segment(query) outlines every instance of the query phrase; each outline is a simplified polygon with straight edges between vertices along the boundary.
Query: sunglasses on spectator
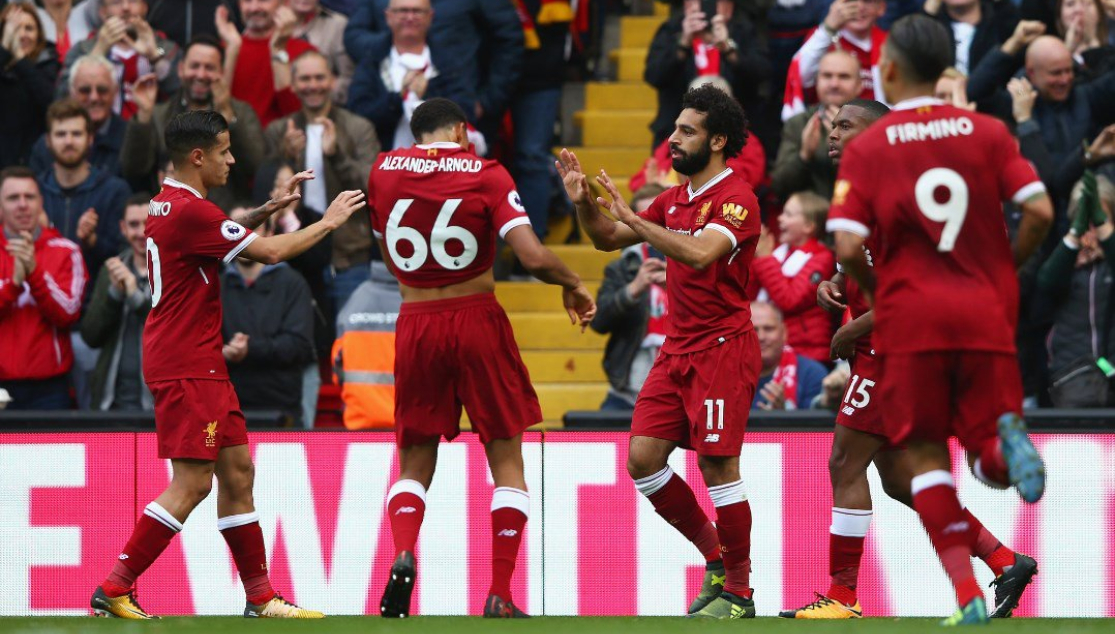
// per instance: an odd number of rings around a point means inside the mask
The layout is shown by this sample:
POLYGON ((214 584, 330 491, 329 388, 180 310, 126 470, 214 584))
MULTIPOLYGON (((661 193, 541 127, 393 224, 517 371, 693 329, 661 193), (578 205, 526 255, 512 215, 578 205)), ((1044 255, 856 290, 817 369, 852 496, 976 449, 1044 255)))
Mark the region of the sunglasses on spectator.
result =
POLYGON ((99 95, 107 95, 111 93, 112 86, 98 85, 96 86, 84 86, 76 87, 75 90, 82 95, 88 95, 95 91, 99 95))

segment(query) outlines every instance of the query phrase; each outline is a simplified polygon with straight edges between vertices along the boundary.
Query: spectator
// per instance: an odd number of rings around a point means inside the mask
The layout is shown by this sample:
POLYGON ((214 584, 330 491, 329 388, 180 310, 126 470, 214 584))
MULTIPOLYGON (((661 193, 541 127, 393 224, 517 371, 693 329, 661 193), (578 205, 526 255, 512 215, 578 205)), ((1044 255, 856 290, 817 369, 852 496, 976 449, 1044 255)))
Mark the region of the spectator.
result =
POLYGON ((174 63, 178 56, 178 45, 153 29, 146 21, 147 6, 145 0, 98 0, 103 23, 94 36, 74 44, 66 57, 59 88, 59 97, 65 96, 65 85, 76 61, 89 54, 105 57, 115 67, 114 76, 121 87, 113 103, 113 111, 126 121, 134 115, 137 109, 132 92, 137 81, 142 77, 152 74, 156 77, 160 94, 166 97, 178 90, 178 79, 174 72, 174 63))
POLYGON ((790 197, 778 218, 780 245, 775 249, 773 236, 764 228, 757 246, 751 269, 754 275, 753 289, 749 289, 749 295, 760 301, 769 302, 778 307, 783 317, 788 343, 801 354, 824 364, 830 361, 830 347, 833 331, 831 317, 816 302, 817 288, 821 281, 830 279, 836 270, 834 255, 817 237, 823 234, 828 206, 827 200, 808 192, 800 192, 790 197), (756 293, 751 291, 755 288, 761 289, 756 293))
MULTIPOLYGON (((160 165, 158 158, 167 152, 163 134, 167 124, 174 115, 187 111, 211 109, 221 113, 229 123, 230 142, 236 162, 232 165, 226 185, 209 191, 209 199, 227 210, 236 202, 250 197, 253 177, 263 159, 265 148, 262 130, 255 112, 248 103, 232 97, 222 71, 224 59, 220 43, 212 36, 200 35, 187 45, 176 70, 180 81, 180 91, 167 101, 156 105, 156 89, 152 78, 148 77, 138 83, 133 94, 138 108, 135 116, 128 122, 121 157, 123 174, 132 182, 151 180, 160 165)), ((156 186, 163 181, 159 180, 147 186, 156 186)))
POLYGON ((985 56, 970 78, 968 85, 969 98, 992 110, 1003 119, 1016 122, 1019 137, 1033 135, 1040 156, 1028 151, 1027 157, 1034 162, 1062 218, 1072 186, 1081 177, 1087 160, 1082 144, 1096 135, 1099 129, 1115 121, 1115 71, 1085 85, 1075 81, 1071 54, 1063 42, 1053 36, 1040 36, 1043 28, 1039 23, 1023 21, 1004 45, 985 56), (1034 97, 1028 105, 1019 99, 1020 112, 1014 113, 1014 100, 1006 87, 1022 61, 1020 54, 1025 49, 1026 76, 1034 88, 1030 91, 1018 82, 1011 84, 1016 98, 1022 91, 1034 97))
POLYGON ((771 187, 782 199, 798 191, 810 191, 825 198, 831 198, 836 176, 836 169, 829 157, 829 149, 826 139, 835 115, 844 104, 862 94, 862 84, 859 63, 855 56, 843 50, 833 50, 824 54, 819 62, 816 84, 816 93, 820 100, 818 104, 789 118, 782 127, 782 140, 771 176, 771 187))
MULTIPOLYGON (((112 64, 103 57, 89 55, 75 62, 71 69, 69 80, 70 98, 78 101, 91 118, 95 135, 89 158, 92 165, 115 176, 121 176, 120 157, 127 123, 112 111, 118 89, 112 64)), ((32 148, 30 167, 35 174, 39 174, 51 168, 52 161, 44 133, 32 148)))
MULTIPOLYGON (((431 50, 431 64, 445 79, 458 82, 459 88, 437 95, 455 99, 458 90, 464 91, 462 105, 470 120, 488 140, 494 138, 521 74, 524 34, 513 3, 506 0, 456 0, 452 2, 440 2, 435 13, 427 14, 431 20, 428 39, 431 50)), ((392 9, 414 16, 417 8, 430 6, 428 0, 418 4, 411 0, 379 0, 360 0, 360 4, 353 13, 345 32, 345 48, 363 68, 379 69, 393 49, 392 9)), ((350 90, 350 104, 355 99, 350 90)), ((382 139, 391 139, 380 132, 382 139)))
POLYGON ((389 428, 394 426, 394 397, 395 325, 402 302, 397 281, 383 261, 371 261, 370 278, 358 287, 340 311, 336 321, 337 338, 332 351, 335 383, 341 387, 341 396, 344 403, 343 421, 347 429, 389 428))
POLYGON ((95 31, 97 19, 97 0, 42 0, 41 7, 36 8, 45 39, 54 44, 58 59, 64 59, 72 45, 85 40, 95 31))
POLYGON ((230 0, 149 0, 148 22, 156 29, 165 33, 168 38, 182 45, 186 45, 199 36, 219 37, 214 15, 218 7, 224 6, 234 13, 233 20, 239 22, 238 10, 230 0))
POLYGON ((959 108, 975 111, 977 105, 967 100, 967 77, 954 67, 950 67, 943 72, 935 85, 934 97, 959 108))
POLYGON ((232 96, 251 104, 262 126, 266 126, 278 118, 299 110, 298 100, 290 89, 291 77, 290 62, 313 47, 305 41, 292 37, 297 21, 295 14, 279 0, 240 0, 240 10, 246 26, 242 35, 230 20, 227 6, 218 7, 215 14, 216 26, 225 46, 225 79, 231 87, 232 96))
POLYGON ((52 168, 39 175, 43 206, 51 224, 66 238, 79 244, 89 271, 97 271, 105 260, 119 253, 122 247, 119 223, 127 200, 131 192, 124 181, 92 165, 88 159, 93 137, 93 125, 88 113, 75 101, 67 99, 53 103, 47 111, 47 144, 53 160, 52 168))
POLYGON ((559 119, 565 66, 565 46, 574 14, 566 1, 544 2, 540 0, 524 0, 518 4, 524 31, 523 73, 511 101, 510 109, 514 131, 514 157, 510 168, 535 233, 543 241, 548 232, 549 213, 555 190, 556 172, 553 165, 554 122, 559 119))
POLYGON ((718 75, 726 79, 737 99, 747 108, 757 108, 758 89, 770 76, 770 63, 750 21, 740 12, 735 12, 735 3, 727 0, 718 0, 716 15, 706 16, 701 9, 702 4, 697 0, 685 0, 682 12, 666 20, 657 31, 647 53, 644 75, 644 80, 658 91, 658 108, 656 116, 650 127, 654 135, 652 149, 666 139, 674 129, 675 120, 680 113, 682 96, 692 81, 698 76, 718 75))
MULTIPOLYGON (((1037 280, 1037 291, 1052 299, 1054 324, 1048 340, 1051 376, 1062 376, 1078 362, 1086 358, 1089 365, 1109 354, 1115 331, 1112 295, 1112 265, 1115 261, 1115 229, 1110 215, 1115 207, 1115 188, 1109 180, 1086 173, 1084 180, 1075 187, 1068 210, 1072 226, 1041 268, 1037 280)), ((1101 407, 1105 402, 1097 401, 1090 404, 1101 407)))
MULTIPOLYGON (((1013 34, 1019 20, 1017 11, 1012 3, 989 0, 926 0, 923 11, 949 27, 955 48, 955 67, 964 75, 968 75, 986 53, 999 46, 1013 34)), ((1074 3, 1085 0, 1068 0, 1074 3)))
MULTIPOLYGON (((272 122, 265 133, 268 156, 287 160, 296 171, 313 168, 316 178, 303 184, 301 205, 319 215, 324 213, 330 201, 345 190, 359 190, 366 187, 372 164, 380 149, 375 130, 368 121, 333 103, 332 95, 335 80, 326 57, 317 51, 309 51, 295 60, 292 69, 292 89, 302 105, 299 112, 272 122)), ((332 272, 327 281, 334 306, 342 306, 358 285, 369 278, 368 264, 372 247, 371 227, 368 214, 354 214, 332 237, 332 272)))
POLYGON ((428 36, 434 14, 429 0, 394 0, 386 12, 390 37, 390 52, 380 63, 366 58, 357 70, 350 91, 350 100, 353 111, 372 121, 387 150, 411 146, 415 142, 409 124, 411 114, 426 98, 443 97, 453 100, 468 113, 474 111, 473 91, 464 85, 460 77, 443 70, 454 62, 441 51, 428 45, 428 36))
POLYGON ((335 102, 342 105, 347 103, 349 89, 355 68, 353 60, 345 51, 343 37, 348 21, 347 17, 322 6, 320 0, 289 0, 290 7, 298 17, 293 36, 309 42, 328 59, 332 71, 336 77, 332 97, 335 102))
MULTIPOLYGON (((302 384, 304 367, 315 360, 312 338, 312 305, 309 289, 302 277, 284 262, 268 265, 237 257, 234 264, 225 269, 221 286, 223 313, 223 329, 226 341, 223 350, 230 376, 243 409, 278 409, 296 426, 302 422, 302 384)), ((270 218, 255 231, 265 237, 273 234, 275 220, 270 218)))
MULTIPOLYGON (((623 249, 622 256, 605 266, 604 280, 597 294, 598 311, 590 326, 597 332, 610 335, 602 362, 610 384, 608 393, 601 406, 602 410, 633 410, 636 399, 665 340, 665 322, 668 310, 665 290, 666 258, 646 242, 623 249)), ((631 208, 637 213, 646 209, 667 188, 652 182, 632 194, 631 208)))
POLYGON ((878 63, 886 33, 876 23, 886 10, 886 3, 882 0, 834 0, 830 6, 826 17, 819 27, 814 30, 796 54, 788 72, 783 101, 782 120, 787 120, 818 100, 815 90, 820 61, 825 52, 835 49, 846 50, 857 58, 860 67, 861 91, 859 97, 885 102, 881 82, 874 81, 878 70, 878 63))
POLYGON ((4 226, 0 238, 0 387, 8 392, 12 399, 8 409, 51 410, 70 408, 68 375, 73 362, 69 330, 78 320, 86 279, 86 273, 78 246, 62 237, 56 229, 42 226, 42 200, 33 173, 25 167, 10 167, 0 173, 0 217, 4 226))
POLYGON ((1089 81, 1098 77, 1115 68, 1115 48, 1108 40, 1108 24, 1101 0, 1057 0, 1057 32, 1064 41, 1078 67, 1080 81, 1089 81))
MULTIPOLYGON (((669 143, 667 138, 656 148, 651 157, 646 160, 642 168, 630 178, 628 185, 631 191, 636 191, 649 182, 656 183, 668 188, 680 184, 682 180, 672 166, 669 143)), ((747 142, 740 154, 727 160, 727 166, 756 189, 766 183, 766 155, 761 143, 747 142)), ((688 88, 692 89, 707 83, 713 84, 727 93, 732 94, 730 85, 721 76, 705 76, 695 78, 688 88)))
POLYGON ((774 305, 764 302, 751 302, 752 321, 758 337, 761 355, 761 370, 752 409, 777 410, 807 409, 811 407, 815 399, 822 395, 822 384, 828 372, 823 365, 809 358, 796 353, 792 347, 786 344, 786 330, 781 313, 774 305))
POLYGON ((18 164, 27 164, 34 143, 44 130, 42 113, 53 99, 54 83, 60 67, 56 51, 44 37, 42 26, 32 4, 28 2, 14 2, 6 5, 0 13, 3 35, 0 44, 0 111, 4 115, 0 121, 0 137, 5 141, 0 146, 0 168, 18 164))
POLYGON ((811 409, 826 409, 834 412, 841 406, 850 376, 850 367, 848 363, 843 361, 838 361, 832 371, 823 379, 821 394, 813 400, 811 409))
POLYGON ((152 411, 153 398, 143 378, 141 354, 143 332, 147 315, 151 308, 151 292, 147 271, 145 229, 151 195, 142 192, 128 199, 119 229, 128 246, 118 255, 108 259, 98 275, 91 299, 81 320, 80 336, 89 347, 100 350, 91 386, 93 410, 152 411))

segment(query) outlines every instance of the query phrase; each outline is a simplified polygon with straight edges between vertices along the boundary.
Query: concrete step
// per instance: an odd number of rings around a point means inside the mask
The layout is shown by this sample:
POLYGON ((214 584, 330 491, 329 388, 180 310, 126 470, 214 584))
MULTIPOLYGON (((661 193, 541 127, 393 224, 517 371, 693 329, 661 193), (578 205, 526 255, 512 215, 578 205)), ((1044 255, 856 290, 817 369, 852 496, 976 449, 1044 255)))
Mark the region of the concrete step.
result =
POLYGON ((657 30, 664 21, 664 16, 654 16, 626 16, 620 19, 620 45, 624 48, 637 48, 648 49, 657 30))
POLYGON ((612 50, 609 54, 610 59, 617 69, 617 81, 622 82, 639 82, 643 81, 647 50, 646 48, 622 48, 612 50))
MULTIPOLYGON (((575 153, 591 182, 601 169, 605 169, 612 178, 629 177, 641 169, 643 164, 650 155, 650 149, 626 147, 575 147, 567 149, 575 153)), ((555 148, 555 155, 560 154, 561 148, 555 148)))
MULTIPOLYGON (((520 312, 553 313, 563 310, 561 299, 561 289, 555 286, 536 282, 499 282, 496 286, 496 297, 505 310, 509 312, 520 312)), ((600 283, 596 281, 585 282, 587 290, 595 296, 599 288, 600 283)))
POLYGON ((607 394, 608 384, 603 382, 585 384, 535 383, 534 387, 538 395, 544 419, 548 421, 560 421, 566 412, 573 410, 597 410, 607 394))
POLYGON ((580 328, 570 324, 568 316, 564 312, 544 313, 515 312, 508 313, 513 329, 517 344, 522 351, 550 351, 591 350, 602 351, 606 342, 606 338, 589 329, 582 334, 580 328))
POLYGON ((527 351, 521 353, 534 384, 549 383, 583 383, 602 382, 607 380, 602 365, 602 354, 597 351, 527 351))
POLYGON ((585 108, 591 110, 625 110, 635 108, 640 109, 657 107, 657 94, 653 87, 642 82, 641 78, 636 82, 590 82, 586 84, 586 95, 585 108))
POLYGON ((604 252, 598 251, 590 244, 583 245, 551 245, 549 248, 564 262, 586 282, 602 280, 605 266, 619 256, 618 252, 604 252))
POLYGON ((649 126, 654 117, 655 110, 626 110, 600 111, 584 110, 576 113, 575 120, 582 126, 582 142, 585 147, 626 147, 634 149, 640 149, 649 156, 653 139, 649 126))

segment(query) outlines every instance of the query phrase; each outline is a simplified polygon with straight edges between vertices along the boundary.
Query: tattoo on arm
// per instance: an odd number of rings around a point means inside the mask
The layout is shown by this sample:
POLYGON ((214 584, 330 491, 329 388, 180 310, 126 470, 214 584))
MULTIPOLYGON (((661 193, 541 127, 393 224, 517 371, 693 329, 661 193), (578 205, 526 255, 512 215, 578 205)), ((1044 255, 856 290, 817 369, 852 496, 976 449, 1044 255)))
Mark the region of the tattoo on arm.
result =
POLYGON ((249 229, 254 229, 261 225, 273 212, 268 210, 268 204, 265 204, 257 208, 245 211, 237 216, 233 220, 249 229))

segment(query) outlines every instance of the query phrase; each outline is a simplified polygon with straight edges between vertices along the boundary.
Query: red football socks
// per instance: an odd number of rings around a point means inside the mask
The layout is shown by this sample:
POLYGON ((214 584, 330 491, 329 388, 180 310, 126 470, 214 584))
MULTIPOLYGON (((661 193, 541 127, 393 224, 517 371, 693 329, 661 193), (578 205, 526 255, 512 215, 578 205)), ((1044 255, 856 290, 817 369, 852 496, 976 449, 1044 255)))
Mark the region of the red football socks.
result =
POLYGON ((387 509, 397 556, 401 552, 414 552, 420 529, 424 518, 425 506, 425 487, 418 482, 413 480, 404 479, 396 482, 388 493, 387 509))
POLYGON ((963 606, 982 594, 974 575, 970 560, 971 554, 971 525, 959 503, 951 474, 943 470, 936 470, 914 477, 911 484, 914 506, 954 587, 959 605, 963 606))
POLYGON ((247 601, 253 605, 261 605, 271 600, 276 594, 269 581, 266 551, 262 531, 259 524, 259 518, 256 512, 223 517, 218 519, 218 526, 231 552, 243 584, 247 601))
POLYGON ((752 590, 749 584, 750 564, 750 534, 752 523, 752 513, 745 494, 742 481, 709 487, 709 494, 717 511, 717 528, 726 574, 724 591, 746 598, 752 597, 752 590))
POLYGON ((972 539, 971 547, 974 555, 984 561, 996 576, 1001 575, 1005 568, 1014 564, 1014 551, 1004 545, 991 533, 981 523, 968 509, 964 509, 964 514, 972 529, 972 539))
POLYGON ((136 525, 130 538, 102 587, 109 597, 118 597, 128 593, 134 585, 137 578, 150 567, 170 543, 174 536, 182 530, 182 524, 161 506, 153 501, 146 508, 136 525))
POLYGON ((668 467, 654 475, 634 481, 636 486, 650 501, 658 514, 696 546, 708 562, 721 560, 720 545, 717 531, 699 505, 691 488, 668 467))
POLYGON ((832 512, 832 522, 830 529, 829 562, 831 584, 826 596, 847 605, 854 605, 857 600, 856 591, 859 569, 864 549, 865 538, 872 518, 872 511, 868 509, 854 509, 833 507, 832 512))
POLYGON ((489 594, 498 596, 505 601, 512 601, 511 582, 529 512, 529 494, 525 491, 509 487, 497 487, 493 494, 491 515, 492 521, 492 579, 489 594))

